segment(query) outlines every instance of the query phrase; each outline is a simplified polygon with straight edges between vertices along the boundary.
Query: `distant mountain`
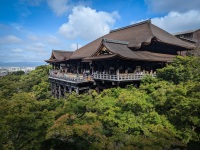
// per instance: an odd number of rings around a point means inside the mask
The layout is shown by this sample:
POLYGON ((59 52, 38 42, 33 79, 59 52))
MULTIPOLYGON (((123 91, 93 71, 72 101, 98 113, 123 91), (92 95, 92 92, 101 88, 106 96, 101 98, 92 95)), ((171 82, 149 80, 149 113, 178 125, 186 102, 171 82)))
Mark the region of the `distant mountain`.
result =
POLYGON ((47 63, 43 62, 0 62, 0 66, 3 67, 10 67, 8 66, 15 67, 34 67, 42 65, 45 65, 47 63))

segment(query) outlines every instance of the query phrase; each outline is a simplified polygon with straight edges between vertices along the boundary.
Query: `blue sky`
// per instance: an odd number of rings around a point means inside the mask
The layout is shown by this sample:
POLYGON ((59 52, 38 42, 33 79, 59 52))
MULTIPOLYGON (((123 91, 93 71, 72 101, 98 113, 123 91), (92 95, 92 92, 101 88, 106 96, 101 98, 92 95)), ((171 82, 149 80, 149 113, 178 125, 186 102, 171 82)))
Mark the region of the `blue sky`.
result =
POLYGON ((152 23, 171 33, 200 28, 200 0, 141 0, 0 0, 0 62, 21 62, 25 61, 32 62, 42 62, 50 57, 52 49, 65 50, 75 50, 78 42, 79 47, 80 47, 97 38, 105 34, 109 33, 110 30, 129 25, 147 19, 151 19, 152 23))

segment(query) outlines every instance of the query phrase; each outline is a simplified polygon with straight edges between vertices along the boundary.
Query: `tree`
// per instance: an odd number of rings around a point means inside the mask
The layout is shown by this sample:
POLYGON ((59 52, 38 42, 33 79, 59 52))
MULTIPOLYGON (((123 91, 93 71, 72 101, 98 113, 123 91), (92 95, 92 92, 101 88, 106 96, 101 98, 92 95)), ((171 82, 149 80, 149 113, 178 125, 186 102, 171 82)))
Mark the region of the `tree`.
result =
POLYGON ((0 79, 0 98, 8 98, 8 99, 13 96, 13 94, 18 92, 19 90, 19 84, 20 82, 21 74, 10 74, 6 76, 4 76, 4 77, 0 79))
POLYGON ((161 81, 157 80, 156 82, 150 82, 146 83, 144 82, 140 87, 140 89, 145 91, 150 96, 150 100, 154 106, 156 111, 157 112, 161 115, 164 115, 170 122, 174 127, 177 132, 177 135, 182 142, 186 144, 188 144, 188 148, 194 149, 195 145, 190 143, 196 143, 196 145, 200 145, 200 110, 200 100, 199 102, 200 96, 200 83, 196 81, 181 82, 180 84, 176 85, 172 83, 165 81, 161 81))
POLYGON ((122 89, 120 88, 104 90, 100 95, 95 94, 95 92, 90 95, 81 95, 77 96, 73 94, 66 99, 66 104, 63 106, 66 112, 57 119, 52 127, 48 129, 46 140, 46 145, 49 145, 48 149, 53 148, 57 148, 60 146, 67 146, 68 149, 133 149, 168 149, 172 147, 185 146, 185 143, 180 140, 174 127, 167 119, 164 115, 159 115, 152 104, 149 96, 143 92, 131 86, 127 89, 122 89))
MULTIPOLYGON (((24 92, 32 92, 34 91, 39 92, 40 90, 45 91, 45 90, 49 90, 48 74, 49 70, 52 67, 48 66, 45 65, 43 66, 36 67, 36 69, 32 71, 28 74, 21 76, 20 83, 20 89, 24 92)), ((40 98, 39 94, 38 97, 39 98, 40 98)), ((42 98, 44 98, 43 96, 42 98)), ((41 92, 40 93, 41 95, 41 92)))
POLYGON ((37 101, 33 93, 17 93, 19 94, 14 94, 14 96, 10 99, 9 100, 1 99, 0 104, 1 102, 0 109, 0 119, 1 117, 0 124, 1 124, 0 128, 1 134, 0 145, 0 149, 39 149, 40 145, 40 143, 44 140, 47 128, 48 127, 50 126, 54 119, 54 115, 53 111, 48 111, 47 107, 48 103, 46 102, 41 101, 37 101))
POLYGON ((200 81, 200 66, 199 68, 200 61, 200 57, 186 57, 178 56, 177 58, 173 60, 174 61, 165 67, 161 69, 157 69, 158 74, 157 75, 158 77, 167 81, 173 82, 173 83, 177 84, 181 82, 186 82, 191 80, 196 81, 200 81))
POLYGON ((200 141, 200 94, 199 65, 200 59, 195 57, 188 57, 186 58, 178 57, 172 64, 158 71, 158 78, 153 78, 149 76, 143 79, 139 89, 129 85, 126 89, 118 88, 114 88, 105 90, 99 94, 92 90, 90 95, 86 94, 78 95, 74 93, 70 95, 65 99, 53 99, 49 94, 48 71, 49 66, 40 66, 28 74, 14 74, 1 78, 0 87, 0 149, 174 149, 178 148, 183 149, 199 149, 200 141))
POLYGON ((26 73, 23 71, 16 71, 18 72, 13 72, 9 74, 16 75, 22 75, 26 73))
POLYGON ((42 99, 49 98, 50 96, 50 91, 49 93, 50 88, 48 80, 48 72, 50 68, 50 66, 38 66, 40 67, 36 67, 36 69, 27 74, 23 74, 19 72, 10 74, 0 79, 1 80, 0 85, 0 98, 10 98, 12 97, 14 93, 25 92, 35 92, 36 96, 37 94, 37 99, 42 99))

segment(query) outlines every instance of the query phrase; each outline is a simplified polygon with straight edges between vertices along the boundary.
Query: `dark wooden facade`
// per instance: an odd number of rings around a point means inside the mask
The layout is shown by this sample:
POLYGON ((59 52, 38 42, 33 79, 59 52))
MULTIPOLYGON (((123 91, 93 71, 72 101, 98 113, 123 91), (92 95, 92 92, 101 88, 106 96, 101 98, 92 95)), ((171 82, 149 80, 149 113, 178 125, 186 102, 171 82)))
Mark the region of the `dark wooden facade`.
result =
POLYGON ((195 44, 196 48, 195 50, 191 51, 193 55, 198 56, 200 56, 200 29, 195 29, 197 30, 190 30, 182 32, 177 33, 173 34, 178 38, 184 41, 189 42, 193 44, 195 44))
POLYGON ((50 59, 45 61, 53 65, 53 70, 50 70, 49 79, 51 84, 52 94, 53 95, 58 98, 67 95, 65 94, 74 91, 78 94, 82 92, 87 91, 90 89, 95 89, 98 91, 102 89, 118 86, 124 87, 128 84, 138 83, 145 75, 156 76, 156 68, 162 68, 167 63, 171 62, 180 52, 190 50, 195 48, 195 46, 179 39, 154 25, 149 20, 112 31, 108 34, 92 42, 73 52, 53 50, 50 59))

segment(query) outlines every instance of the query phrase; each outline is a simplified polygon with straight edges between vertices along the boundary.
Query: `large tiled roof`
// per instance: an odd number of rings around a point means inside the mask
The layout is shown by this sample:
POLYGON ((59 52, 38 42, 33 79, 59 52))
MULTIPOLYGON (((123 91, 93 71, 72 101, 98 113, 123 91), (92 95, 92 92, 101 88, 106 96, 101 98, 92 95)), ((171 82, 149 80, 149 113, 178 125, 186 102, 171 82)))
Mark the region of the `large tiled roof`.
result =
POLYGON ((177 35, 187 34, 192 33, 197 31, 199 29, 193 29, 195 30, 190 30, 179 32, 172 34, 176 36, 177 35))
POLYGON ((151 25, 151 29, 152 33, 157 40, 163 43, 170 44, 175 46, 179 46, 181 50, 182 49, 184 50, 186 49, 191 50, 189 49, 193 49, 196 47, 193 44, 186 42, 183 41, 169 33, 158 27, 152 24, 151 25))
POLYGON ((128 42, 128 47, 137 50, 139 50, 142 45, 147 45, 151 43, 153 38, 162 43, 163 43, 171 45, 172 47, 175 46, 176 48, 179 47, 179 51, 184 50, 195 49, 194 45, 191 44, 183 41, 177 38, 171 34, 163 30, 152 24, 150 20, 142 22, 136 24, 114 30, 113 30, 108 34, 97 39, 77 50, 70 56, 70 59, 80 59, 88 57, 91 57, 96 51, 99 47, 103 38, 111 39, 128 42))
POLYGON ((106 59, 110 58, 119 57, 123 59, 130 59, 135 60, 150 61, 171 62, 176 56, 177 55, 173 55, 167 54, 157 53, 146 51, 135 51, 131 50, 128 46, 128 43, 125 43, 123 40, 122 42, 109 39, 103 39, 101 45, 106 47, 112 54, 110 55, 97 55, 97 57, 95 53, 92 57, 88 57, 84 59, 87 60, 97 60, 106 59))
POLYGON ((51 56, 49 60, 44 60, 49 63, 52 62, 59 62, 64 61, 69 59, 73 52, 71 51, 56 50, 52 50, 52 52, 51 56))

